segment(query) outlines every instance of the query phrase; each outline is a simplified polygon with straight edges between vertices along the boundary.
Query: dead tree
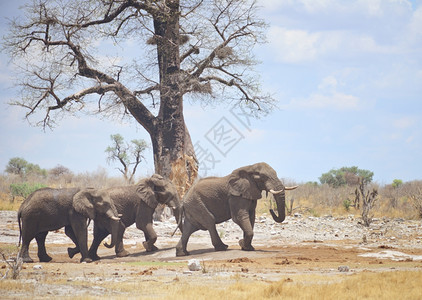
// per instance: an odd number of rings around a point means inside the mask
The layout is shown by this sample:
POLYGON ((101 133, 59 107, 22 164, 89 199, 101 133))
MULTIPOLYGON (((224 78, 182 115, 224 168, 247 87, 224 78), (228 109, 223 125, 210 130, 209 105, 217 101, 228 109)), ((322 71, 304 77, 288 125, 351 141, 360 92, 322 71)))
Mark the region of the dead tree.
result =
POLYGON ((405 193, 407 196, 411 201, 413 206, 416 210, 418 217, 422 219, 422 181, 414 181, 407 183, 405 186, 405 193))
POLYGON ((366 190, 366 185, 364 181, 365 180, 360 179, 359 182, 359 186, 356 188, 355 193, 355 205, 359 205, 355 208, 358 208, 360 203, 362 202, 362 208, 361 215, 365 226, 368 227, 372 221, 372 219, 373 215, 370 215, 370 213, 375 204, 377 200, 378 193, 377 189, 373 188, 372 191, 368 190, 366 190))

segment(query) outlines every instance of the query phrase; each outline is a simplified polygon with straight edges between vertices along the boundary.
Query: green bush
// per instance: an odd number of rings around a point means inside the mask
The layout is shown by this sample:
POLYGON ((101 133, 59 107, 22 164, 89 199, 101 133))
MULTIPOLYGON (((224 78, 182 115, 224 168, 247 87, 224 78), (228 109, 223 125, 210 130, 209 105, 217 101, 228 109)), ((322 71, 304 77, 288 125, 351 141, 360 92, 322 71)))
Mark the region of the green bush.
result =
POLYGON ((38 183, 29 183, 25 182, 23 183, 19 183, 11 184, 10 186, 10 190, 13 198, 17 196, 23 197, 24 198, 28 197, 31 193, 41 188, 46 187, 44 184, 38 183))
POLYGON ((351 204, 352 204, 351 200, 347 199, 343 200, 343 206, 348 213, 350 210, 351 204))

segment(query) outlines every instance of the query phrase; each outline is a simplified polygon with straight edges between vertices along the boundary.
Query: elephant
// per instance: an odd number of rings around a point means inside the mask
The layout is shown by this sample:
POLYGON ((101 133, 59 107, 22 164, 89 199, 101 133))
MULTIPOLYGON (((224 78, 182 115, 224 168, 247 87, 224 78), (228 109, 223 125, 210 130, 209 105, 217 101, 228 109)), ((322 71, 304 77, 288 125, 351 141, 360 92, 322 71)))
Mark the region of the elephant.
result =
POLYGON ((187 249, 187 245, 190 235, 198 230, 208 230, 211 237, 212 243, 216 251, 224 251, 229 247, 221 241, 215 225, 231 219, 243 230, 243 239, 239 240, 239 244, 242 250, 249 251, 253 251, 254 247, 252 246, 253 232, 257 202, 262 196, 262 191, 273 193, 277 206, 278 215, 270 208, 270 212, 274 220, 279 223, 283 222, 285 218, 285 191, 297 188, 297 186, 291 187, 285 187, 280 179, 278 179, 276 171, 266 163, 262 162, 236 169, 230 174, 224 177, 207 177, 199 180, 188 192, 182 200, 183 221, 182 228, 182 235, 176 247, 176 256, 182 256, 189 255, 187 249))
MULTIPOLYGON (((123 233, 119 232, 118 236, 122 237, 125 229, 136 222, 136 227, 144 232, 145 240, 143 245, 147 252, 152 252, 159 249, 154 245, 157 239, 157 235, 153 227, 153 216, 155 209, 159 203, 168 205, 172 209, 178 223, 181 215, 181 207, 178 193, 176 188, 170 180, 164 179, 161 175, 155 174, 150 177, 140 180, 137 184, 110 188, 104 190, 113 201, 121 218, 123 225, 123 233)), ((110 233, 105 223, 107 220, 102 219, 100 220, 94 220, 94 238, 91 246, 89 250, 89 257, 94 260, 99 260, 100 258, 97 253, 98 248, 101 243, 110 233)), ((124 249, 123 240, 119 239, 115 245, 115 252, 117 257, 123 257, 129 255, 128 251, 124 249)), ((80 251, 77 247, 68 252, 71 257, 80 251)))
POLYGON ((65 227, 65 233, 81 250, 81 262, 92 262, 88 255, 87 232, 88 220, 103 219, 109 220, 110 230, 113 231, 111 245, 112 248, 116 242, 119 229, 122 226, 116 209, 109 195, 98 190, 91 188, 82 189, 78 188, 65 188, 61 189, 47 188, 43 188, 35 191, 22 203, 18 211, 18 220, 20 232, 19 243, 22 239, 22 246, 19 253, 19 257, 25 262, 33 262, 28 252, 30 243, 35 236, 38 246, 38 257, 41 262, 49 262, 52 258, 47 254, 45 246, 45 241, 48 231, 53 231, 65 227))

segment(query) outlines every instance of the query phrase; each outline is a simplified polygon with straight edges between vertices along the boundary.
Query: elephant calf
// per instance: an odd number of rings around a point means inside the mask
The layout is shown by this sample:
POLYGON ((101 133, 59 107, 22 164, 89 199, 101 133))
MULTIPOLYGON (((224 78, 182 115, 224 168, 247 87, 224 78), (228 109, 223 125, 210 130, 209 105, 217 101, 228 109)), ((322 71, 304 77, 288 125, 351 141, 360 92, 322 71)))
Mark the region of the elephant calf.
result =
POLYGON ((108 195, 93 189, 86 189, 72 188, 62 189, 42 188, 32 193, 21 205, 18 211, 18 220, 20 231, 20 235, 19 242, 22 238, 22 246, 19 253, 19 257, 25 262, 33 262, 28 252, 30 242, 35 238, 38 245, 38 257, 41 262, 49 262, 52 258, 47 254, 45 246, 45 240, 49 231, 53 231, 64 227, 66 235, 81 249, 81 262, 88 262, 93 261, 88 257, 87 234, 87 223, 88 219, 106 219, 110 222, 113 235, 111 246, 115 243, 118 230, 120 223, 116 208, 108 195))
POLYGON ((243 231, 243 238, 239 242, 242 250, 250 251, 254 250, 252 245, 253 231, 255 220, 255 211, 257 204, 257 200, 261 198, 261 192, 264 190, 273 194, 277 204, 278 216, 271 208, 270 212, 274 220, 279 223, 285 220, 285 191, 297 188, 297 186, 293 187, 285 187, 278 178, 275 170, 265 163, 257 163, 257 164, 246 166, 235 170, 230 174, 224 177, 210 177, 199 180, 188 192, 184 198, 182 204, 184 215, 184 221, 182 227, 182 236, 176 247, 176 256, 180 256, 189 255, 187 248, 188 240, 191 234, 198 230, 208 230, 210 234, 212 243, 216 251, 221 251, 226 250, 228 246, 222 242, 216 229, 216 225, 225 221, 231 218, 243 231))

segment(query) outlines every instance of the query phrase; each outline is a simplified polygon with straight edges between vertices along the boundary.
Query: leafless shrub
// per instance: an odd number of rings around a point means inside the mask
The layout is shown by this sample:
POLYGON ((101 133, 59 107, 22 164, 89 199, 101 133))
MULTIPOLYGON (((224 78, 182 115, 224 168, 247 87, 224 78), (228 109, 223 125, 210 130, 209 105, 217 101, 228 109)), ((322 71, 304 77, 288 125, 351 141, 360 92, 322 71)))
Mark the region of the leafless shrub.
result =
POLYGON ((15 250, 13 254, 8 254, 4 251, 0 249, 0 254, 4 263, 6 263, 6 269, 4 274, 0 273, 1 278, 0 279, 1 280, 9 278, 14 279, 18 279, 20 272, 22 268, 23 262, 16 251, 15 250))
POLYGON ((417 214, 419 218, 422 218, 422 181, 413 181, 408 183, 402 188, 404 189, 407 196, 411 201, 413 206, 416 210, 417 214))
POLYGON ((364 224, 368 228, 371 222, 372 222, 373 214, 371 214, 372 209, 377 201, 378 191, 374 186, 371 191, 366 189, 366 185, 363 179, 359 181, 359 186, 357 187, 355 191, 356 199, 355 203, 359 203, 362 202, 362 211, 361 213, 364 224))
POLYGON ((103 168, 99 167, 96 171, 91 172, 87 172, 80 174, 76 175, 74 181, 76 186, 80 187, 84 187, 103 188, 108 186, 109 177, 108 179, 107 171, 103 168))

